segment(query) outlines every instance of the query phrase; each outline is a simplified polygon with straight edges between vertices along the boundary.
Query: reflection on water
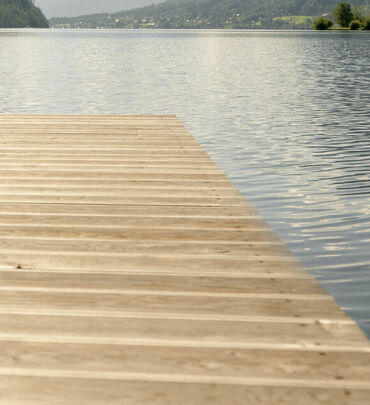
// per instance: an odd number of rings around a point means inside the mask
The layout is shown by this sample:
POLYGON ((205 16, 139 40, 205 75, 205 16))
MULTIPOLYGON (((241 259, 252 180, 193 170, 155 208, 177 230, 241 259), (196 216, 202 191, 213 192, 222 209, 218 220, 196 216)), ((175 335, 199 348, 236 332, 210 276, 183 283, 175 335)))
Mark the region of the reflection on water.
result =
POLYGON ((338 32, 184 31, 75 31, 0 30, 0 113, 176 113, 200 142, 246 196, 258 209, 284 240, 369 335, 370 248, 369 189, 370 150, 369 145, 370 77, 368 73, 370 58, 370 35, 366 33, 338 32))

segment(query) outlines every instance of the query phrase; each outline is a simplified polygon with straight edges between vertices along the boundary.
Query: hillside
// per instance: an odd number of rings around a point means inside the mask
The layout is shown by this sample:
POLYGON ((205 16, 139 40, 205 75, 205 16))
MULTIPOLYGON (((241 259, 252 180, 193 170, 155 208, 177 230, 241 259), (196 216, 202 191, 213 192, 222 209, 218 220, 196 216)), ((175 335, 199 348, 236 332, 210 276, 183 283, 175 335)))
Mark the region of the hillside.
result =
MULTIPOLYGON (((51 24, 55 26, 63 26, 75 28, 177 28, 311 28, 313 18, 323 14, 330 13, 339 0, 169 0, 157 5, 109 14, 98 14, 66 19, 52 19, 51 24)), ((364 6, 370 9, 370 0, 351 0, 352 6, 364 6)))
POLYGON ((45 15, 50 18, 53 17, 71 17, 86 14, 115 12, 129 9, 142 7, 161 2, 162 0, 35 0, 35 4, 42 9, 45 15))
POLYGON ((30 0, 0 0, 0 28, 19 28, 24 27, 45 28, 49 26, 48 22, 40 9, 34 6, 33 2, 30 0))

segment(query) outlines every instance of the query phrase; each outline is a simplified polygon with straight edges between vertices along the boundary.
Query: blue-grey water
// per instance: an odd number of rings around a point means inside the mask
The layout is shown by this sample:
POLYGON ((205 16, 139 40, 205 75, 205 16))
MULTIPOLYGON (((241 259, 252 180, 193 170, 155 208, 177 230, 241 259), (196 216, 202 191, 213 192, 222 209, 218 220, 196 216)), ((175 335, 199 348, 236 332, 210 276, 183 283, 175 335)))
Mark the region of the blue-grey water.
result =
POLYGON ((370 337, 370 116, 370 34, 358 32, 190 31, 138 31, 0 30, 0 113, 62 113, 177 114, 191 132, 308 268, 370 337))

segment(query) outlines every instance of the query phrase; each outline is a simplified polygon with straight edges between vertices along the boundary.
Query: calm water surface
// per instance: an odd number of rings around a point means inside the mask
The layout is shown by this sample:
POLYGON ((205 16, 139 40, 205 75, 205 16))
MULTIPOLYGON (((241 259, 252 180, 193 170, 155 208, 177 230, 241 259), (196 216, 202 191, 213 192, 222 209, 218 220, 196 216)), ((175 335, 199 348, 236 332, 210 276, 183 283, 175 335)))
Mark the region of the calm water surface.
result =
POLYGON ((370 336, 370 175, 370 35, 365 33, 334 32, 190 31, 75 31, 0 30, 0 113, 62 113, 177 114, 197 139, 282 238, 344 308, 370 336))

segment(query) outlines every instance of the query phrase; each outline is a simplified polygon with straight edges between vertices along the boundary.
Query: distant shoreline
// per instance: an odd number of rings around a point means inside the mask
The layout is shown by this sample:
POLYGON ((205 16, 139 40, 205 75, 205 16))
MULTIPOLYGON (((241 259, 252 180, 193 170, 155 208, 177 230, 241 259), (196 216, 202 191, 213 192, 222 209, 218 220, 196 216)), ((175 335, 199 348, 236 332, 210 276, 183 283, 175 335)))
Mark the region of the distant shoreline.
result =
POLYGON ((332 32, 361 33, 370 33, 370 30, 351 30, 348 28, 331 28, 327 30, 303 29, 292 29, 284 28, 286 29, 272 28, 108 28, 83 28, 69 27, 67 28, 50 26, 46 28, 40 27, 0 27, 0 31, 32 30, 53 31, 143 31, 147 32, 162 31, 212 31, 235 32, 264 32, 268 31, 273 32, 309 32, 322 33, 326 34, 332 32))

